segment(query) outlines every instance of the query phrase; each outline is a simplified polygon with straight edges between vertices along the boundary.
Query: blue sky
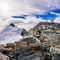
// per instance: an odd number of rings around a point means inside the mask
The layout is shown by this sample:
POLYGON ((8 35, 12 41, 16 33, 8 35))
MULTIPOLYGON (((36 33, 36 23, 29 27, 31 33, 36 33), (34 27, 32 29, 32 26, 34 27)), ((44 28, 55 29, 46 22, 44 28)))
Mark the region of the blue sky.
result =
POLYGON ((28 30, 31 28, 32 28, 37 24, 40 22, 47 22, 45 21, 50 22, 53 20, 55 22, 60 23, 60 0, 0 0, 0 28, 4 27, 12 22, 15 24, 17 25, 15 26, 18 26, 20 28, 24 28, 28 30))

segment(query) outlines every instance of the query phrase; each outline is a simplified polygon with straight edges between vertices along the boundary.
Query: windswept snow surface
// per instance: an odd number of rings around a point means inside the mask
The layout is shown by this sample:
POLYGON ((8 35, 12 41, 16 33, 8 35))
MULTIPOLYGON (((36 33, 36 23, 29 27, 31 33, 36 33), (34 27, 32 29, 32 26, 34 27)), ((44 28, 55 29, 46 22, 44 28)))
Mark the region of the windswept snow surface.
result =
POLYGON ((12 25, 9 25, 7 26, 1 31, 0 36, 0 44, 13 43, 16 41, 17 41, 22 38, 21 33, 22 29, 18 29, 17 27, 13 27, 12 25))

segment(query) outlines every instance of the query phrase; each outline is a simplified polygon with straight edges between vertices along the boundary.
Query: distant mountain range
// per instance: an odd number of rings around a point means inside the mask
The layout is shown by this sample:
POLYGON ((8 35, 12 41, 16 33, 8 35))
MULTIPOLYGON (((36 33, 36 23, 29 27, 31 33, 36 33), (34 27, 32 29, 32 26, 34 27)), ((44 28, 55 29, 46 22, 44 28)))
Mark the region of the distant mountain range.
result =
POLYGON ((22 38, 21 33, 21 31, 24 29, 18 29, 13 23, 7 26, 1 31, 0 36, 0 44, 12 43, 22 38))

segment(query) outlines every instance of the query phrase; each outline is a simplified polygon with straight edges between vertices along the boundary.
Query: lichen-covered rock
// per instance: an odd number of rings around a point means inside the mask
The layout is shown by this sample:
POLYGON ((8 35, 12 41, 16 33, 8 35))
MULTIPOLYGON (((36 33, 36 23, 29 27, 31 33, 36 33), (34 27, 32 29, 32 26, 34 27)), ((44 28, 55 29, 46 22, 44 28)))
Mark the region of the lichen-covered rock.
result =
POLYGON ((11 59, 7 56, 1 53, 0 54, 0 60, 9 60, 11 59))

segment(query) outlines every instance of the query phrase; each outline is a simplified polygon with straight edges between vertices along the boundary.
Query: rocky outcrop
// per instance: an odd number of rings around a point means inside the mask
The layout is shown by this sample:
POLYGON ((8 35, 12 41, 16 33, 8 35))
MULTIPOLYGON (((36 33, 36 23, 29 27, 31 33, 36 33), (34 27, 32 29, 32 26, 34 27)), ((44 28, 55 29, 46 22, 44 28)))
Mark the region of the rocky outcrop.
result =
POLYGON ((34 28, 29 30, 27 34, 29 36, 25 36, 21 39, 20 39, 14 43, 8 43, 4 46, 3 44, 2 47, 0 49, 1 54, 4 55, 5 59, 6 59, 5 55, 10 56, 7 58, 10 58, 10 60, 15 60, 13 59, 18 60, 53 60, 53 58, 57 60, 56 57, 58 56, 59 58, 60 52, 60 33, 59 32, 60 28, 60 24, 54 23, 49 23, 43 22, 45 23, 40 23, 34 27, 34 28))
POLYGON ((42 38, 46 37, 50 40, 60 40, 60 24, 58 23, 49 23, 45 22, 41 22, 38 24, 33 28, 28 31, 28 35, 34 35, 32 36, 40 35, 44 37, 42 38))
POLYGON ((11 59, 7 56, 1 53, 0 54, 0 60, 9 60, 11 59))

